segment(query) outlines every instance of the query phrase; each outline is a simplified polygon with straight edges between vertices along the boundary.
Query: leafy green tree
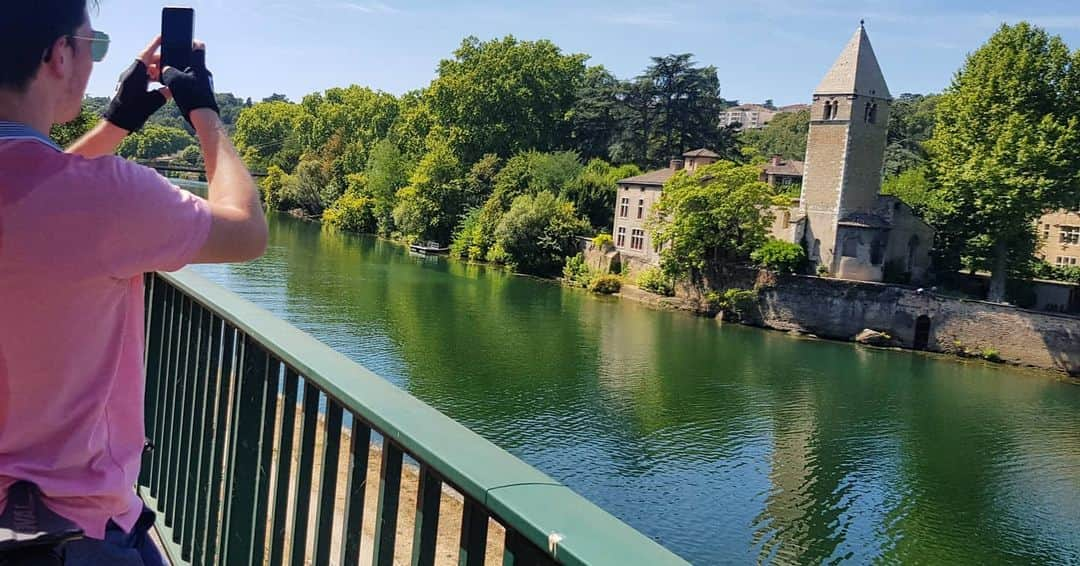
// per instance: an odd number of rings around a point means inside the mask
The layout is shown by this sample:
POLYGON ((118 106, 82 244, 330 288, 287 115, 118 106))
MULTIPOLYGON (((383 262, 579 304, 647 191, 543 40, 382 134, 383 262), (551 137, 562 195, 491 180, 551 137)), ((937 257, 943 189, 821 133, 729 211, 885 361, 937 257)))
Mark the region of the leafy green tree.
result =
POLYGON ((950 206, 945 200, 946 194, 937 190, 930 179, 930 172, 926 166, 906 170, 898 175, 886 178, 883 182, 881 192, 882 194, 895 196, 913 209, 915 213, 934 225, 945 220, 950 206))
POLYGON ((277 165, 271 165, 268 169, 266 177, 260 180, 259 186, 263 201, 270 210, 289 210, 298 205, 295 199, 298 192, 296 178, 288 174, 277 165))
POLYGON ((535 195, 524 195, 517 197, 498 225, 495 234, 495 248, 502 257, 495 256, 491 258, 502 261, 523 272, 544 275, 557 274, 562 268, 566 258, 575 255, 577 250, 576 237, 588 231, 589 225, 576 214, 573 204, 560 199, 547 190, 535 195))
POLYGON ((1034 250, 1034 221, 1048 210, 1080 207, 1080 104, 1080 53, 1072 54, 1061 39, 1027 23, 1002 26, 984 46, 971 54, 939 101, 933 137, 927 145, 933 158, 933 176, 950 208, 937 229, 949 246, 938 265, 954 270, 964 255, 992 270, 989 300, 998 301, 1005 299, 1007 276, 1031 264, 1027 250, 1034 250))
POLYGON ((473 163, 488 153, 505 156, 532 149, 544 151, 561 147, 569 137, 569 123, 567 116, 574 104, 585 70, 586 55, 566 55, 550 41, 520 41, 511 36, 484 42, 474 37, 466 38, 454 53, 454 58, 440 62, 437 77, 425 94, 436 125, 441 126, 448 135, 452 146, 463 163, 473 163))
POLYGON ((258 169, 265 169, 275 165, 285 171, 292 171, 298 165, 302 151, 297 131, 301 121, 306 114, 304 108, 299 105, 281 101, 271 101, 256 104, 241 111, 237 119, 234 139, 241 154, 249 166, 258 169))
POLYGON ((174 154, 195 143, 195 139, 183 130, 148 123, 142 130, 126 137, 120 145, 117 151, 118 155, 128 158, 145 159, 154 159, 174 154))
POLYGON ((770 187, 759 180, 760 170, 753 164, 743 165, 722 161, 690 173, 681 172, 667 182, 649 223, 654 242, 661 247, 661 268, 672 278, 690 277, 694 281, 704 281, 713 272, 747 260, 766 240, 772 218, 769 211, 772 195, 770 187))
POLYGON ((935 94, 926 95, 905 93, 899 96, 892 105, 887 137, 887 144, 884 163, 884 172, 886 176, 898 175, 909 169, 920 167, 927 163, 928 157, 925 145, 933 134, 936 107, 940 96, 935 94))
POLYGON ((394 231, 393 210, 397 203, 396 198, 397 193, 408 184, 410 165, 396 145, 386 138, 376 144, 370 153, 365 171, 366 185, 362 192, 371 200, 372 213, 377 233, 387 236, 394 231))
POLYGON ((779 155, 785 159, 801 161, 805 159, 807 139, 809 131, 810 115, 810 109, 794 112, 785 112, 776 114, 764 128, 743 130, 738 136, 741 143, 754 148, 764 157, 779 155))
POLYGON ((592 159, 574 179, 564 185, 561 195, 566 199, 574 203, 578 213, 586 217, 594 228, 610 230, 613 226, 618 181, 641 174, 641 170, 635 165, 614 166, 601 159, 592 159))
POLYGON ((433 145, 411 174, 409 185, 397 192, 397 204, 392 213, 397 230, 409 240, 433 240, 441 243, 448 242, 459 219, 463 213, 464 189, 460 181, 461 163, 445 141, 433 145))
POLYGON ((84 102, 84 104, 79 116, 70 122, 63 124, 56 125, 51 129, 50 136, 56 144, 65 149, 88 132, 100 121, 99 114, 90 108, 84 102))
POLYGON ((582 83, 577 92, 577 100, 570 114, 572 146, 585 159, 601 158, 608 160, 612 146, 618 137, 627 113, 626 109, 619 99, 623 84, 602 65, 586 68, 582 83))
POLYGON ((202 151, 198 145, 189 145, 181 151, 177 158, 178 161, 186 165, 194 167, 203 167, 204 161, 202 151))
POLYGON ((321 215, 326 208, 333 204, 340 195, 333 189, 329 181, 329 164, 312 156, 306 156, 298 165, 295 172, 296 184, 296 192, 292 200, 306 212, 312 215, 321 215))

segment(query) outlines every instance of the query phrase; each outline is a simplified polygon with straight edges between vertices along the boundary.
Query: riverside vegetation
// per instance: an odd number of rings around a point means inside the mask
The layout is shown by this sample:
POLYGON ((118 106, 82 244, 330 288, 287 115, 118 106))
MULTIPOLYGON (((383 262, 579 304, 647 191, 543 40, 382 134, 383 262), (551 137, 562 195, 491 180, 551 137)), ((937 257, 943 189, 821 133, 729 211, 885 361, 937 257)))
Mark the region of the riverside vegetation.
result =
MULTIPOLYGON (((702 174, 674 176, 665 190, 650 228, 655 242, 664 242, 663 277, 676 281, 735 262, 784 271, 805 270, 796 250, 766 239, 768 205, 788 197, 759 182, 757 164, 772 153, 799 160, 805 153, 809 111, 779 115, 763 129, 740 132, 718 124, 720 110, 737 102, 723 99, 716 67, 698 65, 688 53, 653 58, 640 76, 624 81, 600 66, 589 66, 587 54, 566 54, 549 40, 522 41, 510 36, 483 42, 470 36, 439 68, 428 87, 397 96, 357 85, 307 95, 297 104, 278 94, 257 103, 219 94, 223 117, 250 167, 269 173, 260 185, 268 207, 316 218, 341 229, 407 241, 432 240, 449 245, 455 257, 490 262, 540 276, 557 276, 577 252, 577 236, 602 234, 612 227, 617 180, 660 166, 689 149, 708 146, 725 159, 702 174)), ((1039 237, 1033 222, 1043 211, 1080 207, 1080 51, 1070 52, 1061 39, 1029 24, 1002 26, 984 46, 973 52, 942 95, 900 94, 890 120, 882 191, 906 201, 938 231, 933 265, 942 284, 961 269, 992 271, 992 294, 1001 294, 1001 280, 1035 276, 1080 282, 1080 268, 1055 268, 1034 257, 1039 237)), ((119 153, 140 159, 168 155, 195 166, 201 161, 189 128, 172 107, 165 107, 144 131, 127 138, 119 153)), ((53 131, 59 142, 68 143, 92 125, 104 99, 88 99, 82 117, 53 131)), ((638 284, 665 293, 669 287, 653 279, 638 284)))

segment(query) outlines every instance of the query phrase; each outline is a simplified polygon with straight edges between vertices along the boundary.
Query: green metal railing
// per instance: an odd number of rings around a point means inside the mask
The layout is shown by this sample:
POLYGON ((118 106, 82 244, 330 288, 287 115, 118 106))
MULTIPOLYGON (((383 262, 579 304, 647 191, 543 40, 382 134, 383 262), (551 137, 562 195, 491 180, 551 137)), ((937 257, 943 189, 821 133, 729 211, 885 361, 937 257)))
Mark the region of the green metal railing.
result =
POLYGON ((373 557, 372 565, 389 565, 409 558, 394 558, 405 456, 420 464, 410 564, 434 564, 444 485, 463 500, 458 564, 484 564, 490 518, 505 529, 502 564, 686 564, 681 559, 559 483, 268 312, 189 271, 147 276, 146 427, 155 449, 146 455, 139 484, 140 495, 159 514, 158 531, 173 564, 358 564, 361 552, 373 557), (372 549, 362 545, 369 454, 381 455, 372 549), (382 439, 381 450, 370 451, 373 435, 382 439), (335 497, 344 494, 344 505, 335 510, 335 497), (338 468, 344 466, 344 482, 340 486, 338 468))

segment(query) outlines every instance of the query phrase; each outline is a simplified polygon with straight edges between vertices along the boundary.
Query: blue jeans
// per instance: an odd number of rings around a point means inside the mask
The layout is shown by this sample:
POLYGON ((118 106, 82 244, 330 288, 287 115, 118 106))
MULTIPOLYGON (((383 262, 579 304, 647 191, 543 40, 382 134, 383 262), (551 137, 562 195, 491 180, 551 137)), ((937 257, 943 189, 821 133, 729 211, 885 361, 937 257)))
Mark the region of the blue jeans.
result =
POLYGON ((145 506, 143 512, 130 533, 126 533, 111 520, 108 524, 104 540, 85 538, 68 543, 64 548, 64 565, 72 566, 164 566, 164 562, 158 549, 148 534, 155 521, 155 514, 145 506))

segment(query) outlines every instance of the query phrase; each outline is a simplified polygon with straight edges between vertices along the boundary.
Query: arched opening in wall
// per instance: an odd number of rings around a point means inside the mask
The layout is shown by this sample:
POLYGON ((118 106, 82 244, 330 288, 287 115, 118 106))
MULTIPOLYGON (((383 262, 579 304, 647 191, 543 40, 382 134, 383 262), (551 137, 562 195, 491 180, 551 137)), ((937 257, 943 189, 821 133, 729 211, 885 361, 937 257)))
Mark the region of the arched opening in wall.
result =
POLYGON ((913 348, 916 350, 926 350, 928 347, 931 328, 931 320, 929 316, 925 315, 922 315, 917 318, 915 328, 915 333, 913 341, 913 348))
POLYGON ((877 104, 875 103, 870 106, 868 119, 869 123, 873 124, 876 123, 877 113, 877 104))
POLYGON ((810 255, 811 259, 814 263, 820 263, 820 239, 814 239, 812 250, 810 255))

